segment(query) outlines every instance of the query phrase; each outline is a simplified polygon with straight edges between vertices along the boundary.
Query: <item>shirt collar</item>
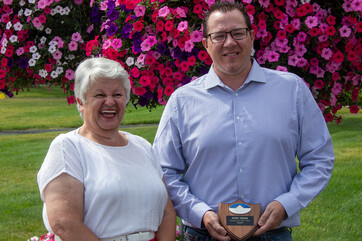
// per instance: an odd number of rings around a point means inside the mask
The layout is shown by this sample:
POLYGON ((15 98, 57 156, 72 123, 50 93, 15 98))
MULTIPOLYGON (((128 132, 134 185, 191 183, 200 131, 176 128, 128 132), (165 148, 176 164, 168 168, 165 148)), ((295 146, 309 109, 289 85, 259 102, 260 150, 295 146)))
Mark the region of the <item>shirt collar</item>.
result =
MULTIPOLYGON (((265 75, 261 67, 253 57, 252 59, 252 63, 253 61, 252 67, 248 76, 244 84, 253 81, 263 83, 267 82, 266 81, 265 75)), ((205 88, 208 89, 218 86, 225 87, 225 85, 220 79, 215 72, 212 64, 207 75, 207 77, 205 80, 205 88)))

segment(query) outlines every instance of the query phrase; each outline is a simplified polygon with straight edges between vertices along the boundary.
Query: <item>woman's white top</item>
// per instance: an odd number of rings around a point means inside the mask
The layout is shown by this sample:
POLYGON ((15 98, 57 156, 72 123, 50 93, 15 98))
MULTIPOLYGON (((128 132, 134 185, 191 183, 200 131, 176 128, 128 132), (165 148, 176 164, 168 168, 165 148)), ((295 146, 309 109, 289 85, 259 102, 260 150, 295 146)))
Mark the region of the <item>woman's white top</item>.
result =
MULTIPOLYGON (((94 142, 80 135, 77 130, 57 136, 51 144, 37 177, 41 198, 44 202, 43 191, 47 184, 62 173, 67 173, 84 184, 84 224, 99 238, 104 238, 144 231, 157 231, 162 219, 167 200, 167 191, 162 181, 163 173, 155 157, 151 144, 141 137, 124 132, 128 139, 128 145, 121 147, 106 146, 94 142)), ((44 223, 48 231, 52 232, 48 221, 45 202, 43 212, 44 223)))

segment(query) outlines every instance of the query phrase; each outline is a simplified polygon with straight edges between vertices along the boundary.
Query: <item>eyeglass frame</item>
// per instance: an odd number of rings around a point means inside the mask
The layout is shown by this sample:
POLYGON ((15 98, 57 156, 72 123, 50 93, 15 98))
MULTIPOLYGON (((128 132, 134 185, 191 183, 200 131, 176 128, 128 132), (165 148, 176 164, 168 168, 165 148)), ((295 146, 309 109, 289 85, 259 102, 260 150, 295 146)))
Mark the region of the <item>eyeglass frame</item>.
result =
POLYGON ((207 36, 213 44, 219 44, 224 43, 227 38, 227 34, 231 34, 230 35, 235 41, 242 40, 246 38, 247 38, 247 33, 246 33, 244 38, 239 39, 235 39, 232 33, 233 31, 238 30, 244 29, 248 32, 252 31, 251 30, 251 29, 247 27, 245 28, 237 28, 227 32, 225 31, 221 31, 217 32, 209 33, 207 36), (211 39, 210 35, 215 34, 217 33, 224 33, 226 34, 224 40, 220 42, 213 42, 212 37, 211 39))

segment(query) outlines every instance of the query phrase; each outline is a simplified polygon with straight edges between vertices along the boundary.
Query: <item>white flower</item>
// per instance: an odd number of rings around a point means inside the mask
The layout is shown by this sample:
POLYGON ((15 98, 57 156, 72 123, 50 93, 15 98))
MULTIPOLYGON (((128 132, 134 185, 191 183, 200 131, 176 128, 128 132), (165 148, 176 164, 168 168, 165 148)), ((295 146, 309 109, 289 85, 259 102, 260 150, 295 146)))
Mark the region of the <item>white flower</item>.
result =
POLYGON ((27 241, 38 241, 39 239, 39 238, 35 236, 31 238, 29 238, 31 239, 27 241))
POLYGON ((69 56, 68 54, 68 59, 71 60, 75 59, 75 55, 71 54, 69 56))
POLYGON ((22 10, 21 8, 18 12, 18 16, 22 16, 24 12, 23 8, 22 10))
POLYGON ((55 70, 58 75, 64 72, 63 69, 63 67, 57 67, 56 70, 55 70))
POLYGON ((24 6, 25 5, 25 1, 23 0, 21 0, 19 3, 20 6, 24 6))
POLYGON ((13 24, 15 25, 13 26, 16 31, 18 31, 22 30, 23 25, 19 22, 15 23, 17 24, 13 24))
POLYGON ((50 74, 53 79, 58 77, 58 73, 56 71, 52 71, 51 74, 50 74))
POLYGON ((26 8, 24 12, 25 17, 26 16, 30 16, 32 14, 32 10, 26 8))
POLYGON ((46 42, 47 38, 44 36, 40 38, 40 42, 44 44, 46 42))
POLYGON ((44 78, 46 78, 48 74, 46 70, 45 69, 41 69, 40 71, 39 69, 39 75, 44 78))
POLYGON ((12 24, 10 20, 6 25, 6 29, 10 29, 12 26, 12 24))
POLYGON ((41 56, 37 51, 36 53, 32 54, 32 58, 36 60, 40 58, 41 56))
POLYGON ((129 67, 130 66, 134 64, 134 58, 132 57, 128 57, 126 61, 126 63, 129 67))
POLYGON ((2 42, 3 47, 6 47, 8 43, 8 40, 4 38, 2 42))
POLYGON ((32 47, 31 46, 29 50, 31 53, 35 53, 37 51, 37 47, 34 45, 32 47))
POLYGON ((65 13, 65 9, 64 8, 59 11, 60 15, 67 15, 65 13))
POLYGON ((46 34, 51 34, 52 30, 50 28, 46 28, 45 31, 46 34))
POLYGON ((1 48, 1 54, 5 54, 7 48, 4 46, 1 48))
POLYGON ((53 17, 57 12, 55 9, 52 9, 50 13, 53 17))
POLYGON ((49 42, 50 47, 51 46, 53 46, 57 45, 57 42, 53 40, 49 42))
POLYGON ((35 0, 28 0, 29 3, 35 3, 35 0))
POLYGON ((53 9, 57 12, 55 13, 61 13, 61 12, 63 8, 59 5, 58 5, 53 9))
POLYGON ((56 52, 57 48, 53 45, 51 45, 48 50, 51 54, 52 53, 56 52))
POLYGON ((18 40, 18 36, 14 35, 12 35, 9 39, 11 43, 17 42, 18 40))
POLYGON ((69 15, 70 11, 69 7, 67 7, 63 8, 63 9, 65 13, 65 15, 69 15))
POLYGON ((28 65, 31 66, 35 66, 36 62, 36 60, 35 59, 31 59, 28 61, 28 65))

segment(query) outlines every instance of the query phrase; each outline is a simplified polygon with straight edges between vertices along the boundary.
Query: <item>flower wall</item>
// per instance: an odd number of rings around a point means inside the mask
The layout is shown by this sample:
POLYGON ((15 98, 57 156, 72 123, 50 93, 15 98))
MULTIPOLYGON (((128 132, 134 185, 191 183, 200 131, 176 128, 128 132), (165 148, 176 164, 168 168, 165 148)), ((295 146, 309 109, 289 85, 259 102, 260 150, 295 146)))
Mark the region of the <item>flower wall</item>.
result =
MULTIPOLYGON (((132 86, 131 103, 137 106, 145 106, 151 109, 164 104, 175 89, 206 73, 213 62, 201 44, 203 12, 215 1, 211 0, 93 0, 89 1, 75 0, 5 0, 0 4, 1 22, 0 36, 1 40, 0 95, 12 97, 12 93, 35 84, 60 85, 68 94, 68 103, 74 103, 72 88, 74 71, 80 60, 92 56, 102 56, 119 61, 129 72, 132 86)), ((254 57, 262 66, 295 73, 302 77, 310 88, 327 122, 336 119, 338 124, 341 119, 337 111, 343 106, 349 106, 351 113, 358 113, 361 103, 359 95, 362 81, 362 24, 361 20, 362 4, 361 0, 351 0, 337 1, 332 5, 322 1, 272 0, 242 0, 251 18, 256 35, 254 57)))

